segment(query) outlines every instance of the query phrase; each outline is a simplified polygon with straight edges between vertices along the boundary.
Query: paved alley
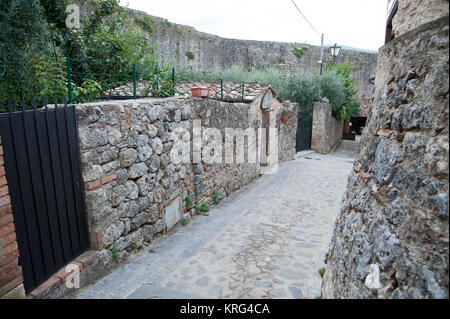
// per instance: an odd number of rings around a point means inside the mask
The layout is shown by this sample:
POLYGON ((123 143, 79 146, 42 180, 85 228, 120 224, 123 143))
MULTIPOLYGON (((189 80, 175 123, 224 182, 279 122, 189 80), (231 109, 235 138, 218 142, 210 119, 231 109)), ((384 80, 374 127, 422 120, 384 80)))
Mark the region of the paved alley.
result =
POLYGON ((210 212, 210 217, 198 217, 189 224, 163 240, 151 251, 144 251, 106 277, 79 293, 76 298, 130 298, 134 299, 221 298, 315 298, 320 295, 321 278, 319 274, 331 237, 335 220, 356 153, 356 142, 344 141, 334 154, 329 155, 309 154, 281 164, 277 174, 264 176, 224 201, 210 212))

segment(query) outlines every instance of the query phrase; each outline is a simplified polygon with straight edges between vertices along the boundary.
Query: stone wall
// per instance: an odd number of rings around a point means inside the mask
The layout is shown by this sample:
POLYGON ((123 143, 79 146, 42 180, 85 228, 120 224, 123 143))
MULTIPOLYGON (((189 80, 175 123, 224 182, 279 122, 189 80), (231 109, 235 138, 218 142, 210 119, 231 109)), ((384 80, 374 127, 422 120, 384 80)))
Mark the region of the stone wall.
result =
POLYGON ((376 81, 376 88, 367 126, 362 138, 359 151, 337 221, 327 260, 326 272, 323 284, 323 295, 327 298, 449 298, 449 265, 449 209, 448 205, 449 187, 449 33, 448 16, 413 30, 395 39, 380 50, 376 81))
MULTIPOLYGON (((255 120, 258 116, 253 108, 252 104, 222 102, 208 99, 179 98, 153 99, 113 102, 100 102, 76 106, 79 130, 82 168, 86 194, 86 202, 92 249, 101 250, 105 260, 111 260, 112 253, 119 262, 127 257, 131 252, 140 250, 185 218, 190 219, 195 213, 192 206, 186 207, 186 198, 189 194, 196 203, 208 203, 212 206, 215 193, 222 199, 241 187, 245 186, 260 175, 260 167, 256 164, 211 164, 204 161, 197 164, 173 164, 170 155, 176 140, 173 134, 177 128, 184 128, 192 132, 194 120, 201 120, 203 132, 208 128, 216 128, 223 132, 225 128, 239 128, 246 129, 260 124, 255 120)), ((295 151, 295 135, 297 120, 277 126, 280 132, 281 154, 293 155, 295 151)), ((290 110, 293 118, 297 118, 297 104, 287 102, 281 103, 279 108, 273 107, 274 117, 272 124, 279 123, 281 107, 290 110)), ((208 136, 202 135, 202 148, 209 143, 208 136)))
POLYGON ((449 0, 398 0, 398 9, 392 21, 393 27, 393 31, 395 32, 395 36, 398 37, 409 31, 414 29, 425 23, 430 22, 445 16, 448 16, 449 12, 449 0))
POLYGON ((0 136, 0 298, 17 298, 24 297, 25 293, 23 285, 22 268, 18 265, 19 251, 16 237, 15 228, 10 199, 8 186, 5 174, 3 152, 0 136))
POLYGON ((298 118, 298 109, 299 107, 297 103, 283 102, 282 105, 281 111, 287 111, 289 117, 286 123, 278 122, 278 127, 280 127, 279 136, 279 161, 285 161, 294 160, 296 153, 297 132, 298 118))
MULTIPOLYGON (((150 16, 153 22, 154 32, 147 35, 151 43, 158 43, 158 56, 164 56, 165 61, 177 65, 185 65, 198 70, 206 70, 210 69, 221 70, 237 65, 248 68, 253 67, 260 69, 267 67, 274 67, 287 72, 303 72, 311 74, 319 69, 320 51, 320 46, 311 46, 301 59, 297 58, 291 51, 297 44, 291 43, 229 39, 223 38, 198 31, 191 27, 170 23, 166 20, 155 16, 150 16), (193 52, 195 57, 192 61, 185 55, 188 51, 193 52)), ((356 65, 356 89, 359 96, 371 96, 373 92, 373 85, 369 83, 369 78, 375 74, 378 53, 343 49, 337 59, 338 62, 348 60, 356 65)), ((127 10, 132 17, 145 15, 145 13, 134 10, 127 10)), ((331 51, 327 48, 324 52, 324 59, 332 59, 331 51)))
MULTIPOLYGON (((195 197, 198 202, 206 202, 211 204, 214 193, 218 195, 220 199, 227 197, 237 190, 248 184, 260 175, 259 165, 250 163, 240 164, 231 163, 229 164, 208 164, 202 159, 202 164, 194 164, 194 171, 195 197)), ((251 109, 248 104, 240 103, 233 104, 206 99, 197 99, 193 107, 196 118, 201 119, 202 131, 202 137, 208 128, 215 128, 219 129, 222 135, 222 143, 225 143, 225 129, 230 128, 246 130, 249 127, 255 128, 254 123, 250 126, 250 115, 251 109)), ((207 144, 202 143, 202 152, 207 144)))
POLYGON ((340 143, 343 137, 344 121, 335 119, 332 115, 332 105, 327 102, 319 102, 314 104, 313 115, 313 122, 311 144, 311 150, 315 151, 322 154, 327 154, 336 147, 337 144, 340 143))
POLYGON ((173 144, 168 133, 180 126, 190 128, 192 116, 191 103, 182 104, 178 99, 165 99, 148 102, 109 102, 81 105, 77 106, 83 176, 85 183, 87 213, 93 248, 99 250, 108 248, 119 252, 118 261, 124 258, 133 250, 139 250, 146 243, 151 242, 154 236, 167 230, 165 220, 165 209, 172 201, 177 200, 182 203, 187 194, 194 191, 192 169, 190 164, 171 164, 169 155, 173 144))

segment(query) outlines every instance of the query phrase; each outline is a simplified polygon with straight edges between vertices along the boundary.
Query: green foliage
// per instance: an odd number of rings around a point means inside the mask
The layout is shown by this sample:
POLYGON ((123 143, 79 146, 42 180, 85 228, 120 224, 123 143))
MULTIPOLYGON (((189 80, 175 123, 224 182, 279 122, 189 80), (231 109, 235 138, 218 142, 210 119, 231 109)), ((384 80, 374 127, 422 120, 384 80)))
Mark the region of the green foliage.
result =
POLYGON ((344 87, 342 79, 335 71, 329 71, 324 73, 320 80, 320 84, 322 96, 327 98, 330 102, 332 104, 332 108, 333 116, 338 117, 335 115, 340 114, 345 100, 345 96, 344 87))
POLYGON ((222 200, 221 198, 221 194, 219 192, 215 191, 213 194, 213 198, 212 198, 214 205, 216 205, 220 204, 221 200, 222 200))
POLYGON ((239 66, 234 65, 230 68, 222 71, 209 70, 200 72, 189 68, 177 67, 178 72, 177 77, 183 81, 218 81, 222 79, 226 81, 251 82, 261 82, 270 83, 274 89, 283 99, 293 101, 299 103, 300 109, 305 110, 309 113, 308 117, 300 116, 299 120, 302 124, 310 126, 312 117, 312 109, 315 102, 319 100, 320 85, 318 77, 302 74, 285 74, 275 68, 267 68, 262 70, 256 69, 247 70, 239 66))
POLYGON ((185 218, 184 218, 181 223, 183 226, 187 226, 189 223, 190 222, 189 219, 185 218))
POLYGON ((333 117, 334 116, 339 119, 348 119, 352 117, 356 117, 360 111, 360 107, 361 103, 357 96, 357 93, 355 87, 355 79, 352 74, 355 70, 355 67, 348 61, 344 61, 346 62, 333 64, 332 62, 327 62, 325 65, 325 73, 333 72, 339 76, 343 84, 344 100, 340 109, 334 111, 333 117))
POLYGON ((321 76, 316 75, 294 74, 285 74, 274 68, 268 68, 261 70, 254 69, 248 70, 236 65, 228 69, 221 71, 210 70, 204 71, 196 71, 189 68, 178 68, 178 78, 184 81, 217 81, 222 80, 227 81, 250 82, 266 82, 270 83, 274 89, 283 99, 296 102, 300 105, 299 124, 303 127, 311 126, 312 120, 312 111, 314 103, 318 101, 321 96, 327 97, 333 107, 333 116, 339 119, 347 119, 356 115, 359 111, 359 104, 354 87, 354 79, 351 74, 353 69, 346 61, 345 63, 333 65, 328 64, 325 68, 325 73, 321 76))
POLYGON ((0 55, 3 59, 0 63, 0 100, 10 99, 18 101, 23 96, 28 103, 32 96, 48 95, 49 99, 67 97, 67 80, 65 56, 71 57, 71 74, 74 102, 80 103, 97 99, 110 89, 131 82, 133 65, 135 63, 138 71, 138 80, 149 80, 152 84, 148 90, 154 97, 164 97, 174 95, 173 83, 168 65, 156 66, 156 46, 152 47, 142 34, 142 29, 148 32, 153 31, 151 18, 145 17, 129 20, 124 8, 120 6, 118 0, 86 0, 91 14, 82 16, 81 29, 69 29, 66 25, 66 6, 74 0, 1 0, 0 5, 0 55))
POLYGON ((0 101, 5 100, 9 98, 16 101, 33 93, 31 85, 34 81, 30 77, 33 71, 30 61, 34 54, 41 54, 47 50, 46 44, 48 35, 45 31, 45 20, 43 19, 42 8, 38 0, 2 0, 0 4, 0 101))
POLYGON ((303 45, 301 48, 297 43, 294 48, 291 49, 291 50, 295 56, 299 59, 301 59, 307 51, 309 49, 309 45, 303 45))
POLYGON ((281 116, 289 116, 289 112, 287 110, 283 110, 281 113, 281 116))
POLYGON ((325 268, 321 268, 319 271, 320 276, 323 278, 326 270, 325 268))
POLYGON ((58 63, 49 60, 41 56, 35 55, 30 59, 29 64, 31 67, 30 77, 33 81, 31 84, 31 88, 33 92, 40 96, 46 96, 51 101, 57 98, 60 102, 67 94, 67 81, 66 72, 59 67, 58 63))
POLYGON ((195 210, 197 215, 207 215, 206 213, 210 211, 210 207, 209 206, 206 202, 203 202, 203 203, 194 207, 195 210))
POLYGON ((205 202, 201 204, 202 211, 205 212, 209 212, 210 209, 208 204, 205 202))
POLYGON ((113 261, 117 261, 119 256, 119 252, 116 247, 117 246, 114 246, 108 250, 112 251, 111 252, 113 261))
MULTIPOLYGON (((106 13, 110 13, 101 25, 97 25, 88 19, 87 24, 87 29, 82 29, 80 37, 84 44, 84 52, 72 59, 73 79, 80 84, 87 77, 95 80, 101 83, 103 88, 107 89, 118 86, 129 81, 132 76, 132 67, 133 63, 137 63, 143 59, 149 54, 148 46, 148 42, 142 35, 140 29, 132 22, 130 24, 126 18, 124 9, 111 0, 106 2, 113 7, 107 7, 106 13), (88 33, 89 28, 96 31, 93 33, 88 33)), ((97 8, 101 13, 103 6, 101 5, 104 1, 100 1, 97 8)))
POLYGON ((185 200, 185 206, 188 208, 192 207, 192 206, 194 202, 192 194, 189 193, 186 197, 185 200))
POLYGON ((171 76, 171 67, 167 64, 163 64, 161 68, 156 64, 154 71, 144 78, 150 82, 149 87, 143 93, 147 95, 149 94, 153 97, 157 97, 162 98, 172 96, 177 92, 174 86, 174 83, 171 76))
POLYGON ((81 86, 75 86, 73 89, 73 102, 76 103, 81 103, 90 101, 94 101, 99 98, 100 98, 103 92, 103 90, 100 84, 94 80, 86 79, 82 84, 81 86))
POLYGON ((191 51, 186 51, 185 55, 189 58, 187 59, 194 60, 195 56, 195 54, 191 51))
POLYGON ((153 22, 150 17, 149 17, 145 15, 145 16, 135 18, 136 23, 144 30, 149 33, 152 34, 154 31, 153 26, 153 22))

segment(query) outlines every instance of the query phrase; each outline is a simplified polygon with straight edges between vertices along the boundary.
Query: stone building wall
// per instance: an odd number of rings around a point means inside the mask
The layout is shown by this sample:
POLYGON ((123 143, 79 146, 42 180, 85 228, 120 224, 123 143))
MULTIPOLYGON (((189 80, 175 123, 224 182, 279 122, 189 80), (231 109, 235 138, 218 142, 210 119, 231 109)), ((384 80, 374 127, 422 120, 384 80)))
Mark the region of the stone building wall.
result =
POLYGON ((406 33, 381 48, 376 79, 376 89, 366 129, 361 140, 359 153, 352 172, 337 221, 328 255, 322 295, 327 298, 448 298, 449 250, 449 87, 449 21, 447 16, 406 33))
POLYGON ((18 265, 19 251, 16 237, 15 228, 10 199, 9 190, 5 173, 3 153, 3 150, 0 136, 0 298, 19 298, 25 296, 25 291, 23 285, 22 268, 18 265))
POLYGON ((315 151, 322 154, 327 154, 336 147, 336 145, 343 139, 344 121, 335 119, 332 115, 332 105, 327 102, 319 102, 314 104, 313 115, 313 123, 311 143, 311 150, 315 151))
POLYGON ((449 0, 398 0, 398 9, 392 21, 393 29, 396 37, 400 36, 411 30, 415 29, 421 25, 449 15, 449 0))

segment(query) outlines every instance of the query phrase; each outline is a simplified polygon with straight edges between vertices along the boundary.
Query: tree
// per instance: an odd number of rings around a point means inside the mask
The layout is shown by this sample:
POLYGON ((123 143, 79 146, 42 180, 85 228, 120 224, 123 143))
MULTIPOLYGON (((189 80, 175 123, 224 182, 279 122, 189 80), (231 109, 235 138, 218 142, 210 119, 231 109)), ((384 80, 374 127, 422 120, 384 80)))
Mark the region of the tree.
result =
POLYGON ((17 101, 29 94, 32 89, 33 80, 29 60, 34 54, 43 54, 46 50, 46 41, 45 21, 42 17, 42 9, 38 0, 1 0, 0 5, 0 100, 10 99, 17 101))
POLYGON ((344 99, 340 108, 335 110, 333 116, 339 119, 349 119, 357 116, 360 111, 360 107, 361 103, 358 98, 357 93, 355 89, 355 80, 352 74, 355 69, 353 65, 352 66, 348 60, 344 62, 335 64, 331 62, 326 63, 325 68, 325 72, 328 73, 332 72, 338 75, 342 80, 343 85, 344 99))

